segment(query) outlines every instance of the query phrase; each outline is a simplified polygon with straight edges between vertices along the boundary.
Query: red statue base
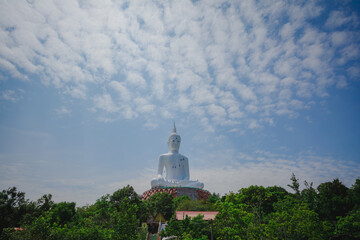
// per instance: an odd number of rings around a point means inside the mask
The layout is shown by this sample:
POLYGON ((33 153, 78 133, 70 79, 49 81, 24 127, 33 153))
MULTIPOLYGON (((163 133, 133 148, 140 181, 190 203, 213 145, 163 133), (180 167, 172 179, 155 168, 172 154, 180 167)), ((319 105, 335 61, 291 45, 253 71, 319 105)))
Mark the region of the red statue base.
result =
POLYGON ((172 195, 174 197, 172 198, 180 197, 185 195, 189 196, 192 200, 202 200, 206 201, 207 199, 211 194, 209 191, 201 189, 196 188, 184 187, 156 187, 158 188, 153 188, 144 192, 142 196, 142 200, 146 200, 150 198, 153 195, 157 193, 166 192, 172 195))

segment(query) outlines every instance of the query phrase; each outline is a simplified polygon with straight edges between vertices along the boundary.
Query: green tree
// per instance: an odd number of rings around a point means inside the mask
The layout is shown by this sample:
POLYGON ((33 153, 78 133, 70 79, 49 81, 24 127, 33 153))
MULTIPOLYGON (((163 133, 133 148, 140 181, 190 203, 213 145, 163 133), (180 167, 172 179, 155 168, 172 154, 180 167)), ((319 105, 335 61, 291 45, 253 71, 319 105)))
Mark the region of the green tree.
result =
POLYGON ((207 211, 215 211, 217 210, 216 205, 217 202, 221 200, 220 195, 216 193, 213 193, 213 194, 209 196, 206 202, 207 207, 207 211))
POLYGON ((19 234, 16 232, 11 233, 11 238, 22 236, 23 237, 18 239, 92 239, 128 239, 133 240, 137 239, 138 233, 139 220, 136 215, 137 208, 136 204, 131 203, 129 199, 125 198, 119 201, 116 205, 110 201, 110 196, 107 195, 100 198, 95 204, 88 207, 79 208, 76 213, 75 203, 68 203, 64 202, 56 204, 51 210, 47 211, 35 220, 32 224, 25 226, 24 234, 19 234))
POLYGON ((298 199, 296 199, 289 196, 285 198, 285 199, 274 204, 275 212, 270 214, 268 223, 266 226, 266 238, 273 239, 325 239, 324 229, 324 225, 320 220, 316 212, 312 210, 305 203, 301 203, 298 199))
POLYGON ((2 191, 0 194, 0 236, 1 236, 3 229, 9 227, 19 227, 22 217, 27 213, 27 208, 28 200, 25 199, 25 193, 17 191, 16 187, 12 187, 2 191))
POLYGON ((114 229, 115 231, 115 239, 124 240, 135 240, 137 237, 137 232, 139 225, 139 220, 136 215, 137 210, 138 210, 136 205, 131 203, 128 199, 123 199, 120 203, 119 207, 119 211, 115 214, 114 213, 115 223, 116 221, 114 229))
POLYGON ((110 201, 116 205, 119 205, 123 199, 128 199, 129 201, 129 203, 138 205, 139 202, 141 202, 141 200, 137 193, 134 190, 132 186, 128 185, 127 186, 114 192, 110 197, 110 201))
POLYGON ((299 178, 298 180, 293 172, 292 175, 290 179, 292 182, 291 186, 289 183, 288 186, 289 187, 294 190, 294 191, 297 196, 300 196, 300 189, 299 178))
POLYGON ((219 214, 217 215, 214 223, 214 227, 216 239, 222 240, 233 239, 245 239, 249 237, 248 227, 256 216, 252 213, 247 212, 248 207, 246 204, 236 203, 236 197, 237 197, 234 193, 230 193, 224 200, 218 203, 219 214))
POLYGON ((279 201, 284 200, 286 196, 290 195, 289 194, 284 188, 277 186, 271 186, 266 188, 265 189, 265 201, 263 202, 262 211, 264 212, 262 213, 266 215, 274 211, 274 204, 279 201))
POLYGON ((289 195, 285 189, 277 186, 269 187, 265 188, 261 186, 251 186, 249 187, 240 189, 237 194, 231 193, 222 198, 221 201, 217 201, 217 207, 220 212, 216 218, 215 226, 217 237, 221 239, 234 239, 247 238, 260 239, 265 238, 265 229, 268 219, 268 215, 274 211, 274 203, 282 200, 289 195))
POLYGON ((352 239, 360 239, 360 210, 357 210, 344 217, 339 217, 336 226, 335 231, 335 235, 336 239, 345 239, 343 240, 352 239))
POLYGON ((353 208, 348 203, 347 192, 348 194, 348 189, 343 183, 338 180, 340 179, 335 179, 331 182, 327 182, 320 184, 317 188, 318 192, 316 209, 321 219, 329 221, 335 223, 338 216, 343 217, 353 208))
POLYGON ((200 239, 204 237, 207 237, 207 240, 210 236, 210 231, 211 231, 209 223, 208 223, 203 219, 203 215, 199 215, 191 219, 190 224, 190 233, 192 237, 196 239, 200 239))
POLYGON ((191 200, 189 196, 185 195, 184 195, 180 197, 173 198, 173 201, 174 209, 179 210, 178 207, 182 202, 191 200))
POLYGON ((147 205, 150 213, 155 217, 158 213, 160 213, 168 220, 171 218, 175 211, 173 202, 173 198, 171 194, 165 193, 157 193, 153 195, 146 201, 147 205))
POLYGON ((117 208, 123 199, 128 199, 130 204, 134 205, 137 207, 136 214, 137 218, 139 218, 141 222, 146 222, 146 221, 148 217, 148 211, 145 204, 142 201, 139 196, 135 191, 132 186, 128 185, 127 186, 114 192, 110 197, 110 202, 114 204, 117 208))
POLYGON ((359 177, 348 191, 349 203, 352 207, 353 205, 353 210, 360 210, 360 180, 359 177))
POLYGON ((176 236, 180 237, 185 231, 186 233, 186 227, 184 229, 184 226, 186 226, 189 224, 190 219, 187 215, 186 217, 183 221, 179 221, 174 218, 171 218, 170 221, 168 221, 166 228, 166 230, 161 233, 163 237, 170 236, 176 236))
POLYGON ((61 202, 57 204, 56 204, 50 212, 51 223, 56 224, 62 226, 69 223, 73 220, 73 216, 74 217, 76 212, 75 205, 76 205, 75 202, 61 202))
POLYGON ((36 205, 40 212, 44 212, 50 210, 54 205, 55 204, 53 200, 52 199, 52 195, 50 194, 44 194, 42 197, 37 200, 36 205))
POLYGON ((307 181, 304 181, 305 189, 304 188, 301 192, 301 198, 303 202, 307 203, 310 209, 314 210, 316 209, 317 199, 318 196, 315 188, 313 188, 313 184, 311 181, 310 185, 307 181))
POLYGON ((264 188, 263 186, 252 186, 240 189, 238 193, 235 198, 237 203, 246 204, 248 207, 247 211, 252 212, 257 218, 259 223, 261 223, 266 215, 273 211, 273 204, 278 201, 284 199, 285 196, 289 194, 287 192, 284 188, 276 186, 264 188))
POLYGON ((185 200, 180 202, 177 207, 176 210, 179 211, 208 211, 208 205, 206 204, 201 200, 193 200, 189 199, 191 200, 185 200))
POLYGON ((25 229, 24 231, 20 233, 16 232, 17 235, 23 237, 18 239, 33 239, 42 240, 53 239, 49 236, 52 236, 52 223, 51 216, 49 212, 47 212, 41 216, 37 218, 30 224, 23 227, 25 229))
POLYGON ((220 194, 218 194, 214 192, 214 193, 209 196, 206 202, 212 204, 214 204, 221 199, 220 196, 220 194))
POLYGON ((237 202, 241 203, 244 206, 246 206, 246 211, 252 213, 255 217, 256 218, 251 221, 255 221, 259 224, 263 223, 264 211, 264 201, 265 203, 267 197, 265 188, 261 186, 251 186, 249 187, 240 189, 237 195, 236 196, 237 202))
POLYGON ((180 240, 181 239, 209 239, 210 237, 210 224, 204 220, 202 215, 199 215, 191 219, 187 216, 184 220, 180 221, 178 221, 173 218, 169 221, 167 225, 166 230, 162 232, 161 236, 178 236, 180 240))

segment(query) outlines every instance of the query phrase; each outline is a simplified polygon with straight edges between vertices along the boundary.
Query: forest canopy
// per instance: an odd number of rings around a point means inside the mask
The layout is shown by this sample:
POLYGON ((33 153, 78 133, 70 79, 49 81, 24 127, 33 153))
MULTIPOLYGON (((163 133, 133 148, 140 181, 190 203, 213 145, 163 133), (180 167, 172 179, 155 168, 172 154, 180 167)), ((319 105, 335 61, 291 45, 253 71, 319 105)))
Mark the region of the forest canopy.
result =
POLYGON ((206 202, 193 200, 186 196, 175 198, 166 193, 155 194, 145 201, 129 185, 110 194, 101 196, 94 204, 76 208, 76 202, 53 202, 51 194, 46 194, 36 201, 31 201, 25 198, 25 193, 18 191, 16 187, 11 187, 0 192, 0 239, 136 239, 146 239, 147 233, 155 233, 159 230, 153 218, 160 212, 167 221, 166 230, 161 232, 161 236, 176 236, 180 239, 211 239, 211 235, 216 239, 360 239, 360 179, 356 179, 355 183, 348 189, 339 179, 323 183, 316 187, 311 183, 304 181, 304 188, 300 189, 299 179, 293 174, 289 185, 291 192, 279 186, 264 187, 260 186, 252 186, 240 189, 236 192, 231 192, 222 196, 213 192, 206 202), (219 211, 214 221, 205 221, 201 215, 181 221, 175 220, 175 212, 180 210, 195 211, 219 211))

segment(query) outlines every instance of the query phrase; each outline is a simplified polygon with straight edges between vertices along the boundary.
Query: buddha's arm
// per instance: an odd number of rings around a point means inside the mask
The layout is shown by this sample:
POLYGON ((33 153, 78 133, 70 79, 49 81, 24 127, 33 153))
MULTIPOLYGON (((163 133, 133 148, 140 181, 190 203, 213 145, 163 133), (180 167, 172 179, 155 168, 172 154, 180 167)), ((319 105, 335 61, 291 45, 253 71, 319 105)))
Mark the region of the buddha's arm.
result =
POLYGON ((163 174, 164 163, 164 159, 160 156, 159 158, 158 173, 157 171, 158 176, 162 176, 163 174))
POLYGON ((190 179, 189 170, 189 165, 188 160, 185 156, 184 168, 185 166, 185 173, 184 171, 185 175, 184 178, 185 180, 189 180, 190 179))

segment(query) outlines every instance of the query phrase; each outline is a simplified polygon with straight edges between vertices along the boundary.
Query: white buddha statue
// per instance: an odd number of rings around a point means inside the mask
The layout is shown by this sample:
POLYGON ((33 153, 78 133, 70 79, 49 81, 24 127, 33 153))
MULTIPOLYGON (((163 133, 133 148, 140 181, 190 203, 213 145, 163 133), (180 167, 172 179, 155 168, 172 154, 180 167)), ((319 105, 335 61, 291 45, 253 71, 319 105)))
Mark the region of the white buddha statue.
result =
POLYGON ((189 167, 188 158, 178 153, 181 141, 181 137, 176 132, 175 122, 174 126, 172 131, 168 138, 168 153, 160 155, 159 159, 158 172, 157 170, 158 177, 151 181, 151 188, 160 187, 186 187, 203 188, 204 184, 198 181, 193 181, 189 180, 189 167))

